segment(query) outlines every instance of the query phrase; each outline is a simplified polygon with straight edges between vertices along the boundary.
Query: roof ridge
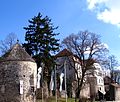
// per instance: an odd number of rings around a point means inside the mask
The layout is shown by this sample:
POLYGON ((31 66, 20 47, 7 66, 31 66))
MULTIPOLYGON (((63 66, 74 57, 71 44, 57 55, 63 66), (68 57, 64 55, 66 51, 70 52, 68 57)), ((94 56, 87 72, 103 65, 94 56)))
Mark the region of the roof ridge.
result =
POLYGON ((2 57, 2 61, 30 61, 35 62, 32 57, 28 54, 22 46, 17 42, 17 43, 13 45, 13 47, 9 50, 7 50, 9 51, 5 53, 2 57))

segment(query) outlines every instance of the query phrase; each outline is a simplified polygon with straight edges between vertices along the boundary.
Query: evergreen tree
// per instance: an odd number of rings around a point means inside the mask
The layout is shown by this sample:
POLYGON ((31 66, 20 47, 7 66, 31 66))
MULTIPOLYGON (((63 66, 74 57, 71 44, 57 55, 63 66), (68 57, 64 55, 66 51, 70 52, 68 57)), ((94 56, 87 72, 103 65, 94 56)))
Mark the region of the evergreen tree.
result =
POLYGON ((44 70, 47 70, 44 72, 47 72, 49 73, 48 67, 49 69, 52 63, 53 63, 53 59, 52 54, 53 53, 57 51, 58 51, 59 47, 59 43, 58 42, 59 40, 54 37, 60 33, 56 33, 53 31, 59 27, 54 27, 52 23, 51 24, 51 20, 47 15, 46 17, 42 17, 41 13, 38 13, 38 15, 34 17, 30 20, 29 21, 29 25, 26 27, 23 28, 26 30, 25 41, 27 42, 23 44, 23 48, 24 46, 26 50, 32 57, 33 55, 33 59, 34 57, 38 65, 38 68, 42 62, 43 64, 44 62, 45 68, 44 70))

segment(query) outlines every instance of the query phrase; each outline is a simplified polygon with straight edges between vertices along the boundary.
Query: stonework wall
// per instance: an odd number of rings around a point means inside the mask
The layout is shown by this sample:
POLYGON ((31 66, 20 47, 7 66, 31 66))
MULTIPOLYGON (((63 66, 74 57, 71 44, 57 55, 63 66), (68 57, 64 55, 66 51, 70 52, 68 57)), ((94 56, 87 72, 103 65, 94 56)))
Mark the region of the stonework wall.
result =
POLYGON ((118 101, 119 100, 120 102, 120 87, 116 88, 114 89, 116 89, 115 92, 115 100, 118 101))
POLYGON ((35 93, 36 87, 37 68, 36 63, 28 61, 8 61, 4 62, 1 62, 0 65, 0 102, 34 102, 35 93), (20 80, 23 80, 23 94, 20 94, 20 80))
MULTIPOLYGON (((84 84, 81 90, 80 95, 81 98, 90 98, 90 84, 84 84)), ((77 85, 77 81, 74 81, 72 84, 72 97, 75 97, 76 88, 79 87, 77 85)))
POLYGON ((87 84, 84 86, 83 87, 81 91, 81 97, 86 98, 90 98, 90 86, 91 85, 87 84))

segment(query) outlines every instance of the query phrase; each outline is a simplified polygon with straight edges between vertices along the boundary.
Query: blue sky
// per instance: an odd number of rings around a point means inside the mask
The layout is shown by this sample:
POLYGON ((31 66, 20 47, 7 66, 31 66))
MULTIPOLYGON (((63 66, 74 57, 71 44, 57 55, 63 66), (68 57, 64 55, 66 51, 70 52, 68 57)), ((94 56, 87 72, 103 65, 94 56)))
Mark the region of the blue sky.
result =
POLYGON ((59 26, 58 30, 55 31, 60 33, 61 34, 57 37, 61 40, 67 36, 72 33, 77 33, 80 31, 88 30, 91 32, 93 32, 101 35, 101 39, 103 43, 107 44, 111 54, 114 54, 119 60, 120 58, 120 45, 119 47, 120 41, 120 9, 119 4, 120 6, 120 1, 116 0, 116 2, 113 1, 115 0, 1 0, 0 7, 0 40, 3 40, 6 36, 8 34, 12 32, 16 34, 21 42, 24 42, 25 30, 22 28, 28 25, 28 20, 35 16, 40 12, 41 12, 43 16, 49 16, 52 20, 52 24, 53 22, 54 26, 59 26))

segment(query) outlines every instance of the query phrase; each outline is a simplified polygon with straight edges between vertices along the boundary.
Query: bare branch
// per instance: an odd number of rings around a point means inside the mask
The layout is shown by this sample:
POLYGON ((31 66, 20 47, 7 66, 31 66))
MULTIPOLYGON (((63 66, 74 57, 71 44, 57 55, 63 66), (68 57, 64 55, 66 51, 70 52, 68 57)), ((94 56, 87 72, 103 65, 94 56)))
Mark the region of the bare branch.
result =
MULTIPOLYGON (((93 64, 98 61, 99 61, 102 56, 104 56, 104 54, 108 51, 106 47, 105 47, 103 43, 101 43, 100 38, 100 36, 94 33, 93 33, 86 31, 82 31, 77 34, 72 34, 65 38, 62 42, 62 44, 66 46, 68 50, 69 49, 72 52, 75 57, 76 55, 79 60, 79 63, 80 67, 78 68, 75 66, 71 66, 74 67, 76 75, 78 86, 77 85, 79 92, 78 90, 78 94, 77 92, 78 95, 81 89, 87 74, 91 74, 93 73, 91 72, 88 73, 91 69, 94 70, 93 64), (81 70, 81 77, 79 77, 79 74, 78 70, 81 70)), ((75 60, 74 61, 73 59, 74 63, 76 63, 75 60)))
POLYGON ((9 49, 11 49, 12 46, 16 43, 17 39, 17 38, 16 34, 12 33, 9 33, 6 37, 5 39, 0 41, 0 49, 2 54, 6 53, 9 49))

